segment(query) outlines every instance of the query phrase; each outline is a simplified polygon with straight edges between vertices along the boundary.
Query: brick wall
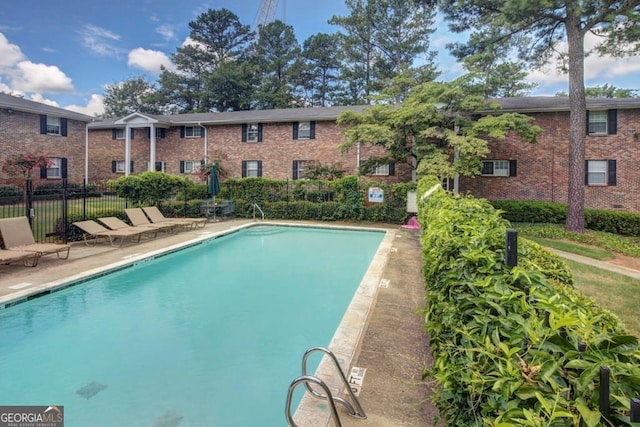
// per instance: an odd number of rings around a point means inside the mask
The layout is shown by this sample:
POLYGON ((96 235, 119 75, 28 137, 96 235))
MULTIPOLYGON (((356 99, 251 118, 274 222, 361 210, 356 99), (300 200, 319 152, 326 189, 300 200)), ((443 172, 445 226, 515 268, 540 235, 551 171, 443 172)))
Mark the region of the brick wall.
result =
MULTIPOLYGON (((85 160, 85 122, 68 119, 67 124, 67 136, 49 135, 40 134, 40 115, 36 114, 16 111, 9 112, 4 109, 0 109, 0 163, 11 157, 29 152, 43 152, 48 158, 67 158, 68 166, 68 182, 81 183, 84 177, 85 160)), ((33 172, 34 186, 40 182, 40 170, 35 168, 33 172)), ((61 179, 47 179, 46 182, 59 182, 61 179)), ((6 176, 3 172, 4 178, 15 178, 6 176)))
MULTIPOLYGON (((566 203, 568 191, 569 113, 565 112, 531 114, 543 131, 538 137, 538 144, 530 144, 521 140, 517 137, 510 137, 505 140, 492 142, 487 160, 517 160, 517 177, 478 177, 471 179, 460 178, 460 192, 470 192, 476 196, 491 199, 536 200, 566 203)), ((640 212, 640 141, 634 135, 634 129, 640 129, 640 110, 618 110, 617 123, 617 133, 613 135, 588 135, 586 141, 586 160, 616 160, 617 168, 617 185, 585 186, 585 206, 590 208, 615 209, 636 212, 640 212)))

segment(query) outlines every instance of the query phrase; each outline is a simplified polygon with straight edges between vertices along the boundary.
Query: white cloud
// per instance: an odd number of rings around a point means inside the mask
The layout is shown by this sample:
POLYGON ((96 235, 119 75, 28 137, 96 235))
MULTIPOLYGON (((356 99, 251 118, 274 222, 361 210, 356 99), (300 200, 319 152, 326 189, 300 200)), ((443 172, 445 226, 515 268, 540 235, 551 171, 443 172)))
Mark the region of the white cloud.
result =
POLYGON ((40 93, 33 93, 29 98, 34 101, 37 102, 52 106, 59 107, 59 105, 56 101, 44 98, 40 93))
POLYGON ((89 51, 99 56, 111 56, 120 57, 122 50, 112 44, 114 42, 120 40, 120 36, 108 30, 91 24, 86 24, 79 31, 84 46, 89 49, 89 51))
POLYGON ((16 66, 14 71, 10 73, 12 78, 12 84, 15 89, 27 92, 34 92, 38 93, 45 92, 68 92, 74 89, 72 81, 69 77, 56 66, 37 63, 37 64, 30 61, 20 61, 16 66))
POLYGON ((24 59, 24 56, 19 47, 9 42, 7 38, 0 32, 0 73, 6 68, 12 67, 20 61, 24 59))
POLYGON ((161 25, 155 29, 155 32, 161 35, 166 40, 171 40, 176 38, 175 32, 171 25, 165 24, 161 25))
POLYGON ((0 32, 0 81, 2 81, 3 91, 22 94, 27 93, 60 92, 67 92, 73 90, 73 84, 71 79, 56 66, 39 63, 34 63, 28 60, 21 51, 20 47, 9 42, 4 35, 0 32))
POLYGON ((97 94, 92 94, 91 97, 86 106, 69 105, 63 108, 73 111, 91 116, 100 115, 104 113, 104 96, 97 94))
POLYGON ((154 73, 156 74, 160 72, 160 67, 162 64, 166 68, 171 71, 175 70, 175 67, 167 55, 163 52, 141 48, 137 48, 128 53, 128 65, 132 67, 139 68, 148 72, 154 73))
MULTIPOLYGON (((616 58, 609 55, 600 56, 594 52, 585 58, 584 67, 584 74, 585 82, 596 81, 608 82, 631 74, 640 72, 640 57, 636 56, 623 58, 616 58)), ((564 84, 568 84, 568 75, 558 72, 559 61, 554 59, 546 66, 540 70, 536 70, 529 74, 528 80, 544 85, 564 84)), ((591 50, 597 45, 600 39, 592 33, 588 33, 585 37, 585 50, 591 50)), ((566 42, 558 45, 558 50, 562 52, 566 52, 567 48, 566 42)), ((615 86, 623 88, 622 86, 614 84, 615 86)))

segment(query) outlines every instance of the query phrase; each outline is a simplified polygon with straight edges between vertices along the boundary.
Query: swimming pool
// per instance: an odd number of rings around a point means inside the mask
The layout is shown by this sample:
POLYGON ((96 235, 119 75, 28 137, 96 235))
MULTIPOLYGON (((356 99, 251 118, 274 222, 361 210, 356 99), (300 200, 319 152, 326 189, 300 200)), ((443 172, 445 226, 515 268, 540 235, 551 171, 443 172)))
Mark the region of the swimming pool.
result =
POLYGON ((0 402, 4 404, 64 404, 69 426, 157 425, 168 426, 284 425, 283 409, 288 385, 298 375, 302 353, 310 346, 328 344, 385 233, 284 227, 267 229, 251 228, 137 265, 30 302, 0 312, 0 372, 3 378, 0 402))

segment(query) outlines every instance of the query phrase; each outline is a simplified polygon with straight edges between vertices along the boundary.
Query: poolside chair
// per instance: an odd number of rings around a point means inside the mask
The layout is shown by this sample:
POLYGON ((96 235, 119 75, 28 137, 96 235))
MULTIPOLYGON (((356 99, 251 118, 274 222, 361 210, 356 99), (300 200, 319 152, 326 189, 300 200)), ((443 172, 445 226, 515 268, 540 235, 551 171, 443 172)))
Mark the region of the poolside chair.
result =
POLYGON ((85 243, 89 246, 92 244, 96 244, 101 239, 108 240, 113 247, 118 239, 120 239, 119 247, 121 247, 127 239, 131 239, 132 243, 138 243, 144 233, 150 232, 150 230, 136 230, 130 229, 110 230, 92 220, 74 222, 73 225, 83 231, 83 236, 85 243))
POLYGON ((102 217, 97 219, 111 230, 136 230, 145 233, 153 234, 152 238, 157 237, 158 229, 154 227, 142 226, 132 226, 126 223, 120 219, 116 217, 102 217))
POLYGON ((125 212, 131 223, 135 226, 141 226, 154 227, 162 231, 167 231, 171 232, 175 231, 177 225, 168 223, 164 224, 155 224, 149 221, 144 212, 141 208, 126 208, 125 212))
POLYGON ((0 264, 6 265, 13 262, 22 261, 24 266, 35 267, 38 263, 40 255, 38 252, 32 252, 13 250, 0 249, 0 264))
POLYGON ((180 226, 180 225, 184 226, 188 228, 195 228, 199 226, 204 227, 208 222, 207 218, 169 218, 165 217, 159 209, 155 206, 151 206, 149 207, 144 207, 142 208, 144 212, 151 221, 152 223, 159 224, 174 224, 180 226))
POLYGON ((24 217, 16 217, 0 219, 0 232, 6 249, 11 250, 31 252, 36 252, 41 256, 57 253, 58 258, 64 260, 68 259, 71 246, 67 244, 45 243, 36 243, 30 225, 26 216, 24 217))

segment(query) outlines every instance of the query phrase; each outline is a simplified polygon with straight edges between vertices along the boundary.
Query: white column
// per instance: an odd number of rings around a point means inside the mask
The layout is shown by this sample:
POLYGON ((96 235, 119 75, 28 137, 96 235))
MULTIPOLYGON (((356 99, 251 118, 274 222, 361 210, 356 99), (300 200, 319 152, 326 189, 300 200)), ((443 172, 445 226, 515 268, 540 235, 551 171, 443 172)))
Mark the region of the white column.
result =
POLYGON ((156 155, 156 129, 155 124, 152 123, 150 129, 150 164, 148 168, 149 171, 155 171, 156 155))
POLYGON ((129 176, 131 172, 130 170, 131 152, 131 128, 126 124, 125 131, 125 164, 124 166, 125 176, 129 176))

